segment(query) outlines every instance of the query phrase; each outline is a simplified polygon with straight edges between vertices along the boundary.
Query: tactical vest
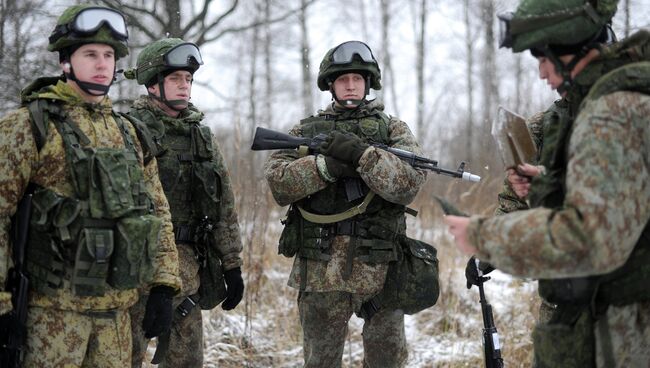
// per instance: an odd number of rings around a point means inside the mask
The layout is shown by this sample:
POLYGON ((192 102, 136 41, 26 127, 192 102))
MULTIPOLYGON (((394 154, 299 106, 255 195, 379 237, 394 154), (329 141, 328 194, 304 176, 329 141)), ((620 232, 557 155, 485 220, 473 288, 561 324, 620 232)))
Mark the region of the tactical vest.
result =
MULTIPOLYGON (((164 117, 156 117, 149 109, 132 109, 130 114, 143 121, 152 133, 157 147, 156 157, 162 185, 170 206, 176 242, 204 245, 208 243, 211 230, 220 219, 221 181, 214 158, 214 148, 212 144, 212 135, 209 127, 200 124, 199 120, 164 117)), ((205 255, 204 247, 195 247, 201 257, 205 255)))
MULTIPOLYGON (((331 215, 341 213, 362 203, 370 190, 360 178, 350 178, 343 180, 338 180, 320 191, 300 200, 291 206, 280 241, 280 253, 291 258, 297 253, 300 257, 320 261, 329 261, 331 257, 330 243, 338 234, 351 236, 350 249, 346 262, 351 265, 353 257, 368 263, 386 263, 397 259, 396 249, 399 236, 405 234, 405 206, 389 202, 378 196, 374 196, 367 204, 366 211, 346 220, 329 223, 317 223, 306 220, 296 209, 298 206, 311 213, 319 215, 331 215), (349 189, 346 193, 346 185, 358 189, 360 195, 349 198, 349 189)), ((380 110, 373 110, 353 117, 323 114, 305 119, 301 121, 301 132, 304 137, 311 138, 320 133, 328 134, 335 130, 356 135, 367 143, 376 143, 389 144, 388 125, 390 118, 380 110)))
POLYGON ((39 150, 44 143, 50 123, 54 125, 62 138, 70 178, 74 188, 74 195, 70 197, 62 196, 47 188, 37 187, 33 194, 33 207, 26 250, 26 268, 30 276, 31 286, 37 291, 51 296, 59 288, 70 288, 75 296, 103 296, 108 285, 118 289, 132 289, 150 282, 153 276, 153 263, 157 255, 159 233, 162 222, 154 213, 153 203, 144 183, 144 175, 135 148, 134 141, 125 123, 118 114, 112 114, 120 129, 125 148, 98 148, 88 147, 90 140, 67 115, 60 105, 42 100, 35 100, 28 104, 34 137, 39 150))
MULTIPOLYGON (((569 93, 566 99, 560 100, 545 116, 543 142, 540 163, 546 167, 546 174, 534 178, 529 199, 532 207, 558 208, 562 205, 566 192, 566 172, 569 142, 575 117, 584 101, 592 100, 617 91, 634 91, 650 95, 650 62, 634 62, 628 57, 620 57, 598 61, 588 67, 582 76, 584 84, 575 86, 569 93)), ((647 225, 628 261, 621 268, 607 275, 578 278, 540 280, 539 287, 540 295, 550 302, 558 304, 589 304, 595 301, 603 305, 623 305, 650 299, 650 288, 646 280, 650 273, 650 230, 647 225)))

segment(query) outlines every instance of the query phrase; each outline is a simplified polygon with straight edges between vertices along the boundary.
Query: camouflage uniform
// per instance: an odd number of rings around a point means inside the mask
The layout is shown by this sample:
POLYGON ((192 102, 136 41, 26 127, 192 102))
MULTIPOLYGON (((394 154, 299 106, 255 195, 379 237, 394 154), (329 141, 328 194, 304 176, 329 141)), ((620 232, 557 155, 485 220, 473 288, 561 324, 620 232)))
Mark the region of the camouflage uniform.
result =
MULTIPOLYGON (((242 266, 241 254, 242 247, 232 187, 225 161, 215 137, 212 135, 213 158, 220 181, 219 221, 215 223, 212 236, 224 270, 229 270, 242 266)), ((186 318, 175 312, 172 328, 169 350, 160 365, 162 367, 201 367, 203 363, 203 337, 201 307, 192 309, 186 318)), ((176 118, 170 117, 155 104, 151 97, 143 96, 132 104, 130 114, 142 120, 151 128, 155 140, 162 142, 162 132, 158 130, 156 122, 162 123, 167 131, 183 131, 189 134, 189 126, 200 124, 204 115, 191 104, 176 118)), ((177 240, 176 245, 178 250, 180 271, 183 287, 174 301, 175 309, 186 297, 197 294, 200 283, 199 270, 200 266, 194 244, 187 241, 177 240)), ((139 302, 131 308, 133 339, 133 367, 140 367, 149 341, 145 339, 140 322, 144 314, 146 298, 142 298, 139 302)), ((177 172, 167 172, 173 168, 167 168, 161 162, 160 167, 162 181, 166 191, 171 190, 177 181, 177 172)), ((172 221, 175 221, 175 205, 184 205, 183 201, 176 203, 177 198, 170 198, 172 221)), ((190 181, 192 177, 180 179, 190 181)))
MULTIPOLYGON (((650 365, 650 297, 643 274, 647 260, 644 251, 650 244, 647 227, 650 216, 650 165, 650 128, 647 117, 650 110, 650 84, 647 57, 649 34, 641 32, 620 43, 601 48, 600 56, 589 63, 565 88, 566 95, 545 112, 542 125, 544 142, 540 162, 547 168, 546 173, 533 179, 529 200, 534 208, 492 218, 472 217, 467 232, 469 242, 478 248, 478 257, 513 275, 540 279, 540 294, 559 305, 548 323, 537 325, 534 336, 537 366, 558 366, 637 367, 650 365), (571 289, 558 289, 568 284, 571 289)), ((613 13, 608 2, 601 2, 595 17, 602 16, 602 23, 586 23, 599 30, 613 13)), ((541 2, 528 1, 519 6, 537 11, 549 12, 541 2)), ((530 31, 530 37, 547 36, 553 29, 542 32, 530 31)), ((518 46, 515 38, 513 49, 523 50, 532 46, 518 46)), ((564 29, 550 22, 557 32, 564 29)))
MULTIPOLYGON (((136 302, 138 294, 136 289, 118 290, 110 288, 103 296, 78 297, 68 288, 57 289, 54 295, 46 295, 33 291, 29 299, 27 350, 24 362, 25 366, 75 366, 90 365, 100 367, 122 367, 128 364, 131 355, 129 320, 127 309, 136 302), (62 336, 54 340, 52 336, 62 336)), ((10 218, 15 211, 18 202, 30 182, 65 196, 74 196, 74 191, 66 161, 61 135, 51 124, 45 143, 39 152, 36 146, 27 108, 22 108, 0 119, 0 164, 2 175, 0 194, 0 251, 4 266, 1 270, 0 279, 3 283, 7 272, 9 241, 8 229, 10 218)), ((59 102, 69 117, 90 140, 89 147, 124 147, 122 135, 112 114, 112 105, 107 97, 97 104, 85 103, 75 91, 60 79, 56 84, 48 86, 38 92, 38 98, 59 102)), ((145 182, 155 204, 156 214, 164 220, 160 236, 161 253, 158 258, 153 283, 180 289, 177 254, 175 249, 168 205, 158 178, 157 166, 155 160, 144 167, 145 182)), ((136 137, 136 131, 128 124, 130 136, 136 137)), ((141 161, 142 151, 136 139, 136 148, 141 161)))
MULTIPOLYGON (((369 263, 348 255, 354 254, 355 244, 350 236, 336 235, 331 240, 328 251, 329 261, 323 261, 296 256, 288 284, 301 291, 298 298, 301 322, 304 334, 305 367, 340 367, 347 329, 347 323, 353 313, 358 313, 362 303, 380 291, 384 283, 388 266, 385 262, 369 263)), ((319 161, 314 155, 300 156, 296 151, 284 150, 272 154, 265 166, 265 174, 274 197, 278 204, 285 206, 310 198, 336 184, 324 179, 319 172, 319 161)), ((370 147, 361 156, 357 171, 364 183, 379 196, 390 203, 405 205, 412 201, 426 178, 425 174, 415 169, 392 154, 378 148, 370 147)), ((404 366, 407 356, 403 312, 384 310, 365 323, 363 335, 365 355, 364 365, 370 367, 395 367, 404 366)), ((383 105, 374 101, 353 110, 331 106, 318 113, 317 118, 326 116, 333 121, 333 129, 343 131, 355 131, 363 119, 377 120, 376 113, 383 110, 383 105)), ((420 154, 420 149, 406 123, 391 117, 387 124, 389 146, 420 154)), ((306 136, 305 124, 300 124, 291 129, 290 134, 297 136, 306 136)))

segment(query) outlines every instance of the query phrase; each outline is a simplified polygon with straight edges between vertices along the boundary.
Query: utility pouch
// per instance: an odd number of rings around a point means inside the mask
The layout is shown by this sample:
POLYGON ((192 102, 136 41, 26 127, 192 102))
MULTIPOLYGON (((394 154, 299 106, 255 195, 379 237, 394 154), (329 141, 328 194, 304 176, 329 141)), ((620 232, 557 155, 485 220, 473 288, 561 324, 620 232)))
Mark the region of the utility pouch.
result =
MULTIPOLYGON (((385 282, 382 291, 364 304, 371 303, 375 312, 379 309, 387 309, 391 310, 400 309, 406 314, 413 314, 435 305, 439 295, 439 284, 437 252, 434 247, 421 241, 402 236, 400 236, 400 258, 396 261, 390 262, 385 282)), ((361 315, 365 318, 370 318, 372 315, 361 315)))
POLYGON ((214 163, 210 161, 199 161, 192 163, 192 168, 194 179, 193 191, 192 195, 193 205, 197 212, 209 218, 213 221, 218 221, 220 215, 219 210, 219 206, 221 195, 221 180, 214 163))
POLYGON ((296 215, 296 211, 291 205, 286 214, 286 218, 281 221, 284 227, 279 240, 278 253, 289 258, 294 257, 299 250, 301 241, 300 236, 301 227, 299 223, 303 220, 296 215))
POLYGON ((152 214, 134 217, 130 217, 119 220, 116 227, 115 249, 111 261, 111 268, 108 280, 109 285, 117 289, 132 289, 149 283, 153 278, 155 261, 159 245, 159 234, 162 224, 162 220, 152 214))
POLYGON ((594 321, 589 308, 584 308, 575 316, 575 320, 568 323, 548 323, 538 324, 533 331, 533 337, 535 364, 535 368, 554 368, 558 367, 571 368, 590 368, 595 367, 595 337, 593 331, 593 327, 594 321))
POLYGON ((71 282, 72 291, 75 296, 99 296, 103 295, 106 289, 106 281, 109 270, 110 258, 113 252, 113 230, 104 228, 84 228, 80 234, 71 282))
POLYGON ((215 249, 209 244, 205 248, 205 258, 202 263, 199 271, 200 283, 198 293, 200 297, 199 302, 199 306, 204 310, 209 310, 214 308, 226 298, 226 288, 221 261, 215 249))
POLYGON ((96 218, 109 218, 113 219, 121 217, 134 209, 135 207, 131 185, 130 172, 128 162, 138 162, 133 152, 122 150, 103 148, 95 150, 90 160, 90 164, 89 205, 91 217, 96 218))
POLYGON ((207 126, 194 125, 191 129, 191 148, 195 155, 203 159, 211 159, 213 154, 212 139, 212 134, 210 128, 207 126))

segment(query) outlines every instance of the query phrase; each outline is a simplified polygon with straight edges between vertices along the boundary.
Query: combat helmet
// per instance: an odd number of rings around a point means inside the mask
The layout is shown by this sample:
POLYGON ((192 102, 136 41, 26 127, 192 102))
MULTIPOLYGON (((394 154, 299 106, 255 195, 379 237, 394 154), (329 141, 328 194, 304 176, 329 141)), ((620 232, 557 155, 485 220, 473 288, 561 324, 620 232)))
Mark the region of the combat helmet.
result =
POLYGON ((320 65, 317 80, 317 84, 320 90, 325 91, 329 90, 332 94, 334 99, 338 100, 332 88, 332 84, 337 77, 346 73, 356 72, 364 76, 366 80, 365 93, 367 96, 370 88, 377 90, 381 90, 381 72, 378 64, 369 46, 362 42, 358 41, 347 41, 329 50, 325 55, 320 65))
POLYGON ((529 50, 536 56, 546 56, 554 62, 558 70, 565 80, 561 89, 567 88, 571 83, 570 73, 573 68, 586 54, 590 49, 595 48, 598 43, 602 43, 615 38, 610 26, 612 18, 616 12, 618 0, 522 0, 515 12, 506 13, 498 15, 500 23, 500 46, 510 48, 515 52, 529 50), (568 54, 576 54, 575 58, 567 66, 561 63, 557 57, 568 54))
POLYGON ((150 96, 161 101, 171 108, 177 110, 181 110, 187 107, 187 101, 183 100, 168 100, 165 95, 164 86, 164 77, 177 70, 185 70, 193 74, 196 72, 203 63, 199 48, 193 43, 184 41, 178 38, 166 38, 154 42, 146 46, 138 55, 136 68, 125 72, 126 77, 132 79, 136 79, 138 84, 150 87, 157 83, 159 87, 160 96, 156 96, 149 92, 150 96))
MULTIPOLYGON (((128 32, 123 14, 116 10, 104 7, 89 5, 76 5, 68 8, 61 14, 54 29, 49 38, 48 51, 58 51, 60 62, 69 62, 71 56, 75 50, 84 45, 93 43, 106 44, 113 47, 116 59, 126 56, 128 52, 127 44, 128 32)), ((71 65, 69 71, 65 72, 65 77, 69 80, 75 81, 78 86, 85 92, 91 95, 98 96, 106 95, 112 84, 106 85, 78 80, 71 65)), ((116 71, 113 70, 113 77, 116 71)))

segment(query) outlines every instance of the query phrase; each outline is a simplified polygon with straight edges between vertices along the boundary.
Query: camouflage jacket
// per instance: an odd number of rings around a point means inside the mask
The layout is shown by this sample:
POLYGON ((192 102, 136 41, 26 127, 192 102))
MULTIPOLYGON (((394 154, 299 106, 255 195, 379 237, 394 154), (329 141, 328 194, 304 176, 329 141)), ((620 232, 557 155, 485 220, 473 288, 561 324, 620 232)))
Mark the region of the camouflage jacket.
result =
POLYGON ((583 102, 575 118, 568 148, 568 164, 566 170, 566 193, 563 204, 557 208, 535 208, 492 218, 472 217, 468 231, 468 240, 478 248, 478 256, 506 272, 519 276, 535 278, 552 278, 575 277, 608 273, 622 266, 634 248, 650 217, 650 125, 647 118, 650 111, 650 96, 638 92, 617 91, 583 102))
MULTIPOLYGON (((349 236, 337 236, 332 243, 332 254, 330 262, 322 262, 296 257, 289 281, 289 285, 295 288, 300 288, 300 271, 302 262, 306 262, 307 274, 306 291, 342 291, 361 294, 373 294, 379 291, 383 285, 387 269, 387 264, 367 264, 354 259, 350 277, 345 281, 342 276, 344 271, 347 252, 350 245, 349 236)), ((359 162, 358 173, 370 189, 386 200, 395 203, 406 205, 414 199, 419 189, 426 179, 425 173, 415 169, 392 154, 370 146, 364 153, 359 162)), ((320 176, 315 157, 311 155, 300 157, 296 150, 283 150, 273 153, 265 165, 265 174, 270 188, 275 199, 279 205, 286 206, 321 190, 331 185, 320 176)), ((421 154, 420 148, 406 123, 393 117, 388 124, 390 146, 421 154)), ((318 113, 334 115, 345 113, 331 105, 318 113)), ((383 110, 383 105, 373 100, 365 108, 383 110)), ((290 130, 290 135, 301 136, 301 127, 299 123, 290 130)))
MULTIPOLYGON (((4 283, 11 262, 8 230, 11 218, 27 186, 31 182, 65 196, 73 196, 74 192, 65 158, 64 146, 60 134, 52 125, 48 130, 45 143, 39 152, 35 143, 27 108, 21 108, 0 119, 0 171, 2 175, 0 182, 0 283, 4 283)), ((112 105, 109 98, 104 98, 101 103, 93 104, 87 103, 68 85, 61 80, 55 85, 47 86, 38 93, 38 97, 60 102, 64 110, 90 140, 93 147, 124 147, 122 135, 112 115, 112 105)), ((180 289, 181 284, 178 267, 178 257, 174 244, 168 204, 159 181, 156 160, 152 161, 144 167, 145 183, 153 198, 157 215, 163 219, 163 226, 160 235, 160 254, 157 260, 153 283, 180 289)), ((30 294, 29 305, 67 310, 82 311, 105 310, 128 307, 137 301, 137 289, 120 291, 110 288, 106 295, 95 297, 75 297, 68 288, 58 289, 55 296, 46 296, 34 292, 30 294)), ((142 163, 142 150, 136 139, 136 149, 142 163)), ((132 126, 128 124, 131 136, 136 137, 136 133, 132 126)))
MULTIPOLYGON (((212 135, 212 146, 214 150, 213 159, 217 164, 217 171, 221 181, 220 218, 212 233, 225 271, 242 266, 242 261, 240 254, 242 250, 242 244, 237 214, 235 208, 235 202, 230 175, 226 163, 215 136, 212 135)), ((152 113, 155 118, 167 125, 172 124, 186 124, 185 120, 198 121, 203 120, 203 113, 199 112, 192 104, 176 118, 172 118, 167 115, 147 96, 142 96, 132 104, 130 114, 140 117, 137 110, 144 109, 152 113)), ((183 286, 182 295, 191 295, 197 291, 199 284, 198 270, 199 266, 191 246, 178 246, 180 270, 183 286)), ((160 133, 153 131, 154 136, 160 133)), ((147 119, 141 118, 145 123, 147 119)), ((172 212, 172 220, 175 214, 172 212)))

